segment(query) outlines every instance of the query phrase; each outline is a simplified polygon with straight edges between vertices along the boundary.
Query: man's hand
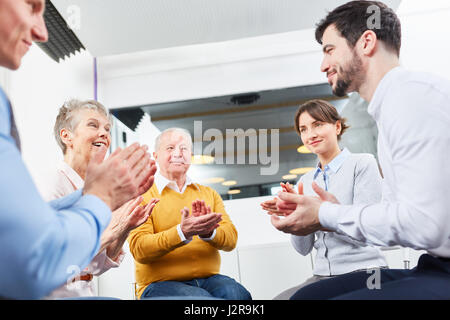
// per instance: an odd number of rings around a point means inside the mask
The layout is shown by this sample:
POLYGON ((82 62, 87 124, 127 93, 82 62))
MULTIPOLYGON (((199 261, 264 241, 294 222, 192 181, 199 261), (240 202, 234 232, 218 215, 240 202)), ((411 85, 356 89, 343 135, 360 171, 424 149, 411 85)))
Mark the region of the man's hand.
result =
POLYGON ((278 230, 295 235, 304 236, 320 230, 325 231, 332 232, 332 230, 325 229, 320 224, 318 213, 322 202, 327 201, 332 203, 339 204, 339 202, 335 196, 321 188, 313 181, 312 188, 319 197, 303 196, 303 184, 299 184, 299 194, 298 196, 291 192, 281 192, 279 196, 280 203, 277 202, 277 208, 280 210, 285 210, 285 208, 291 208, 294 203, 296 207, 287 218, 283 219, 273 216, 271 218, 271 222, 278 230))
MULTIPOLYGON (((206 206, 206 204, 204 200, 200 200, 196 199, 198 200, 192 202, 192 216, 198 216, 196 217, 212 213, 211 212, 211 208, 210 206, 206 206)), ((209 238, 211 237, 214 230, 215 229, 220 226, 219 225, 218 223, 210 232, 203 234, 199 234, 200 237, 205 238, 209 238)))
POLYGON ((218 227, 219 227, 219 223, 222 219, 220 213, 212 213, 210 207, 205 205, 204 201, 197 200, 192 203, 192 215, 189 214, 189 209, 185 207, 185 208, 181 210, 182 217, 181 222, 181 229, 186 238, 190 238, 195 235, 198 235, 204 238, 210 237, 213 231, 218 227))
POLYGON ((137 197, 147 191, 153 183, 156 170, 155 162, 150 159, 146 146, 141 147, 136 143, 122 150, 119 148, 114 152, 110 156, 107 160, 103 161, 107 150, 105 146, 100 147, 97 153, 92 156, 87 169, 84 189, 82 194, 91 194, 100 198, 114 211, 126 202, 137 197))
POLYGON ((312 184, 312 188, 317 195, 318 195, 321 200, 330 202, 336 204, 340 204, 336 197, 332 194, 319 187, 316 182, 313 182, 312 184))
POLYGON ((211 209, 210 206, 206 206, 205 202, 204 200, 200 200, 196 199, 198 200, 192 202, 192 215, 197 216, 206 215, 204 214, 211 213, 211 209))

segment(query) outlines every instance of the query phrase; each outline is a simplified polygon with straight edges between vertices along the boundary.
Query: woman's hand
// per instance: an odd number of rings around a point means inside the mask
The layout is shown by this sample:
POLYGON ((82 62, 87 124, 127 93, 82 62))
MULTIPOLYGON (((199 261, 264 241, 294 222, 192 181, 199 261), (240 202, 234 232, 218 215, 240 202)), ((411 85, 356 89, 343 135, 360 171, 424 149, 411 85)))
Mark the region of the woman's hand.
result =
POLYGON ((99 252, 106 248, 108 257, 114 260, 120 252, 121 249, 130 231, 138 227, 146 222, 152 211, 159 199, 153 199, 146 205, 142 207, 141 203, 144 197, 141 196, 129 201, 117 209, 112 214, 112 218, 108 226, 103 233, 101 237, 101 246, 99 252))
POLYGON ((135 143, 130 146, 122 150, 118 147, 105 161, 104 159, 107 149, 105 146, 100 147, 98 151, 92 155, 87 168, 86 174, 85 185, 83 189, 83 194, 91 194, 97 196, 102 200, 110 207, 113 212, 135 197, 144 193, 152 186, 156 169, 155 161, 151 159, 149 154, 147 153, 148 147, 135 143))
MULTIPOLYGON (((135 199, 130 201, 116 211, 121 210, 121 212, 118 212, 119 219, 120 229, 125 230, 129 232, 134 229, 146 222, 155 206, 159 201, 159 199, 154 198, 150 200, 150 202, 144 206, 140 205, 143 199, 141 195, 135 199)), ((114 211, 113 215, 116 213, 114 211)))
POLYGON ((151 214, 155 206, 159 201, 160 200, 156 198, 152 198, 149 203, 144 206, 138 205, 133 209, 133 207, 129 208, 130 212, 128 216, 127 227, 128 231, 130 231, 138 227, 147 221, 147 220, 151 214))
MULTIPOLYGON (((283 216, 287 216, 291 214, 295 210, 297 205, 295 203, 291 203, 282 200, 278 198, 274 198, 274 199, 266 201, 261 203, 262 209, 266 211, 271 215, 283 216)), ((288 183, 284 184, 285 183, 280 183, 284 193, 285 192, 293 194, 297 194, 294 190, 293 186, 288 183)), ((302 182, 299 182, 298 187, 298 194, 303 195, 303 186, 302 182)))
POLYGON ((119 208, 112 213, 112 218, 110 224, 107 229, 111 227, 114 231, 114 233, 118 238, 122 234, 127 234, 132 230, 138 227, 146 222, 152 211, 159 199, 152 199, 147 205, 143 206, 141 204, 143 197, 139 196, 134 199, 129 201, 119 208))

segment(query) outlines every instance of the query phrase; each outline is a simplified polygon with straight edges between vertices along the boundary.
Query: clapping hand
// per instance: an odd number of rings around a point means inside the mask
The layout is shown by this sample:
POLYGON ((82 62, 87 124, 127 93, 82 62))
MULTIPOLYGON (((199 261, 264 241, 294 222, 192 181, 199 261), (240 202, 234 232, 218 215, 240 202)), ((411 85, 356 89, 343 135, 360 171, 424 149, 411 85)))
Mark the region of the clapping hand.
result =
POLYGON ((181 211, 182 216, 181 225, 181 229, 186 238, 190 238, 195 235, 197 235, 203 238, 209 238, 217 227, 219 227, 219 223, 222 219, 220 213, 215 213, 211 212, 210 206, 206 206, 205 202, 202 200, 197 200, 192 202, 192 214, 190 215, 189 209, 185 207, 181 211))
POLYGON ((131 200, 113 212, 112 217, 111 223, 116 222, 120 226, 119 229, 125 232, 129 232, 134 229, 146 222, 155 206, 159 201, 159 199, 154 198, 148 203, 144 206, 140 205, 144 197, 139 196, 135 199, 131 200))
POLYGON ((325 231, 331 231, 322 227, 320 223, 318 214, 320 206, 324 201, 328 201, 339 205, 339 203, 335 196, 319 187, 314 181, 312 187, 318 196, 319 197, 299 195, 294 193, 285 191, 279 193, 280 204, 279 204, 278 208, 282 208, 286 206, 296 206, 295 210, 290 213, 285 219, 281 219, 272 214, 271 221, 275 228, 286 233, 302 236, 304 236, 320 230, 325 231))
POLYGON ((153 184, 156 167, 155 163, 147 152, 148 148, 135 143, 123 150, 119 148, 114 152, 105 161, 104 159, 107 149, 105 146, 99 148, 97 152, 91 158, 87 168, 85 183, 83 194, 91 194, 96 196, 103 200, 110 208, 113 212, 125 203, 133 199, 147 191, 153 184))
MULTIPOLYGON (((296 203, 289 203, 278 198, 274 198, 274 199, 266 201, 261 204, 263 210, 267 211, 269 215, 286 216, 292 213, 296 208, 296 203)), ((285 183, 280 183, 283 191, 289 193, 296 194, 293 187, 289 183, 283 184, 285 183)), ((298 194, 303 194, 303 186, 302 182, 299 182, 298 187, 298 194)))

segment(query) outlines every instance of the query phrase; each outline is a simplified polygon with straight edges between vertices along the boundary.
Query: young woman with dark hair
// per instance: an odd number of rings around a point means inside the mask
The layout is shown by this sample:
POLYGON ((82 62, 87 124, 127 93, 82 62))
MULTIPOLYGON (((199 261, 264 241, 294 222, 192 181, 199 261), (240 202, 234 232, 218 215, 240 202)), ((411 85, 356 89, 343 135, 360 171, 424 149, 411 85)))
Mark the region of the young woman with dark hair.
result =
MULTIPOLYGON (((301 177, 295 190, 306 195, 316 195, 317 186, 332 193, 341 204, 367 204, 379 202, 381 198, 381 177, 375 157, 370 154, 353 154, 347 148, 341 149, 338 142, 342 135, 349 127, 338 113, 334 106, 324 100, 312 100, 300 106, 295 116, 295 128, 305 146, 318 157, 318 164, 315 170, 310 171, 301 177)), ((362 270, 387 267, 386 261, 379 249, 355 241, 349 237, 332 232, 324 231, 318 231, 306 236, 291 235, 291 241, 296 251, 305 256, 312 252, 314 247, 316 251, 314 268, 312 277, 302 284, 287 290, 280 294, 274 299, 288 299, 299 289, 309 284, 336 276, 362 270)), ((296 208, 281 210, 276 206, 276 199, 262 203, 263 208, 273 215, 288 215, 296 208)), ((281 183, 284 191, 295 192, 290 185, 281 183)))

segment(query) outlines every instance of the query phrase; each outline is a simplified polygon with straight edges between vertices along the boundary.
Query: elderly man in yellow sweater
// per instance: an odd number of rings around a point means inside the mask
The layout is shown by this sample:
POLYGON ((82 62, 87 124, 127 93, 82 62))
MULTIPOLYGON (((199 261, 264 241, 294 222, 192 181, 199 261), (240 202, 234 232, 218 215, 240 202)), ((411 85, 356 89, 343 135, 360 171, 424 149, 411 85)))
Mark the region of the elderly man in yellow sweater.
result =
POLYGON ((235 300, 249 300, 252 296, 243 286, 231 278, 220 274, 220 257, 219 250, 230 251, 235 248, 237 240, 237 231, 226 212, 221 198, 217 192, 211 188, 193 182, 187 174, 192 153, 192 138, 188 131, 178 128, 171 128, 162 132, 156 139, 154 156, 159 168, 153 186, 143 195, 145 204, 156 198, 160 199, 147 222, 131 232, 128 239, 130 250, 135 260, 135 269, 138 286, 138 297, 143 298, 166 297, 195 297, 216 298, 235 300))

